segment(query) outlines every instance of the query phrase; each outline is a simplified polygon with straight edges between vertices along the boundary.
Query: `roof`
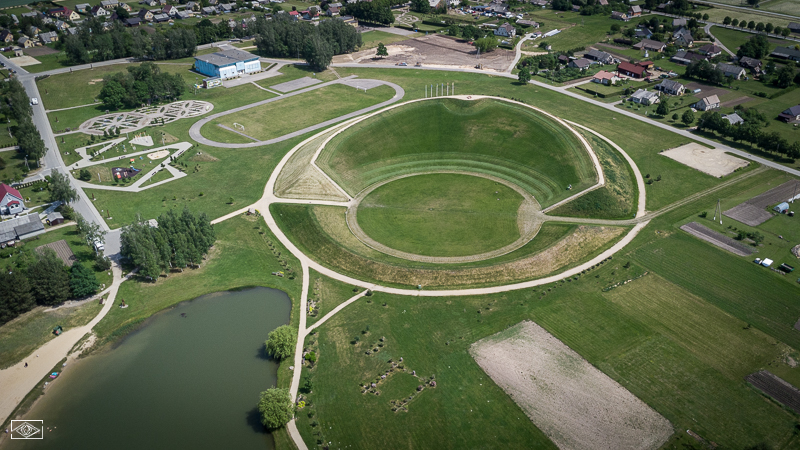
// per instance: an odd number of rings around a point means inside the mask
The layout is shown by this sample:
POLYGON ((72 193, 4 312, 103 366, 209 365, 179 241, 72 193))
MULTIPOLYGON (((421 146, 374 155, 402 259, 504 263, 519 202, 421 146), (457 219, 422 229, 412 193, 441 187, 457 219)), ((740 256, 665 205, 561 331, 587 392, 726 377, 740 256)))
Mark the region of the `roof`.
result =
POLYGON ((661 49, 667 44, 657 41, 648 39, 644 39, 634 46, 634 47, 650 49, 661 49))
POLYGON ((667 89, 673 91, 677 91, 682 88, 684 88, 684 85, 683 85, 679 82, 673 80, 665 79, 657 86, 662 86, 662 89, 667 89))
POLYGON ((606 79, 610 80, 617 76, 614 73, 602 70, 595 74, 593 78, 596 79, 604 80, 606 79))
POLYGON ((17 198, 21 200, 23 200, 23 198, 19 191, 12 187, 8 185, 1 183, 0 184, 0 199, 4 198, 7 194, 10 194, 17 198))
POLYGON ((630 11, 631 11, 634 13, 641 13, 642 11, 641 7, 637 5, 634 5, 630 7, 630 11))
POLYGON ((688 39, 693 40, 692 34, 691 33, 688 29, 684 28, 680 28, 680 29, 675 32, 674 31, 673 37, 676 39, 681 39, 685 40, 688 39))
POLYGON ((239 62, 255 60, 259 58, 257 55, 238 49, 232 49, 205 55, 196 56, 195 59, 203 61, 216 66, 225 66, 239 62))
POLYGON ((712 105, 721 103, 717 95, 712 95, 701 99, 699 103, 701 102, 707 105, 712 105))
POLYGON ((639 89, 630 97, 634 98, 643 99, 648 99, 656 97, 658 97, 658 93, 654 91, 647 91, 643 89, 639 89))
POLYGON ((593 49, 591 49, 587 52, 586 52, 584 56, 589 56, 598 60, 604 60, 609 58, 613 58, 611 55, 605 52, 599 50, 593 49))
POLYGON ((788 24, 788 28, 791 30, 800 30, 800 23, 795 22, 791 22, 788 24))
POLYGON ((39 231, 44 231, 44 226, 39 218, 38 214, 29 214, 0 223, 0 241, 5 242, 17 239, 31 233, 39 231))
POLYGON ((761 60, 744 56, 742 57, 741 57, 739 61, 741 65, 753 68, 753 67, 757 67, 761 65, 762 64, 761 60))
POLYGON ((796 116, 800 115, 800 105, 796 105, 783 111, 782 113, 784 114, 788 114, 794 116, 796 116))
POLYGON ((674 18, 672 22, 672 26, 675 27, 682 26, 686 26, 687 24, 687 19, 683 18, 674 18))
POLYGON ((713 44, 706 44, 699 48, 700 53, 701 52, 708 53, 721 53, 721 48, 713 44))
POLYGON ((770 54, 772 55, 784 57, 789 57, 800 58, 800 50, 796 50, 795 48, 791 47, 778 47, 770 54))
POLYGON ((587 67, 591 65, 591 61, 585 58, 580 58, 572 61, 575 66, 582 67, 587 67))
POLYGON ((739 114, 733 113, 731 114, 723 115, 722 118, 728 120, 731 125, 742 123, 745 121, 738 115, 739 114))
POLYGON ((618 70, 620 70, 641 75, 646 72, 646 68, 641 66, 636 65, 628 62, 623 61, 618 64, 618 70))
POLYGON ((725 63, 718 63, 716 67, 724 73, 740 73, 745 70, 742 67, 729 64, 725 63))

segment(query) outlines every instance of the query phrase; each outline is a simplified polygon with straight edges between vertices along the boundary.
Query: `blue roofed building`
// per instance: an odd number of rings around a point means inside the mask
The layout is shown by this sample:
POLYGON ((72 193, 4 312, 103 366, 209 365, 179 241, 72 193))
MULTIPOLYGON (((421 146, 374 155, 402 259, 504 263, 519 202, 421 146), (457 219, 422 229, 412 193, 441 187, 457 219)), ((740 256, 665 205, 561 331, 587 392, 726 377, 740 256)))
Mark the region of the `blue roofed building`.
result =
POLYGON ((247 74, 261 71, 261 67, 258 56, 242 50, 232 49, 195 57, 195 69, 199 72, 210 77, 217 77, 221 79, 227 79, 236 77, 242 74, 247 74))

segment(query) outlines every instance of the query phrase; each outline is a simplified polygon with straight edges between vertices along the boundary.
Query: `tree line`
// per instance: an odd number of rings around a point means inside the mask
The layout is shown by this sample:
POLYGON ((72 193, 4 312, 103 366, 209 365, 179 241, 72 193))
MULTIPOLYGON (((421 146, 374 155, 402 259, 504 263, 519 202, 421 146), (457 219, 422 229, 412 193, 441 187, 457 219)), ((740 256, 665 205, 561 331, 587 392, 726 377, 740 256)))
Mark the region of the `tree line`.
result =
POLYGON ((17 261, 0 273, 0 306, 0 325, 7 322, 39 305, 44 306, 57 305, 67 300, 83 298, 96 293, 99 286, 94 271, 79 262, 75 262, 69 269, 51 248, 44 248, 39 251, 21 251, 17 261))
POLYGON ((26 155, 33 161, 37 161, 44 156, 47 150, 44 143, 32 121, 33 110, 30 104, 30 100, 23 86, 15 77, 5 83, 1 83, 0 90, 3 101, 0 102, 0 109, 6 118, 13 118, 17 125, 12 128, 12 133, 17 140, 18 152, 26 155))
POLYGON ((362 21, 375 24, 389 25, 394 23, 394 16, 391 10, 392 6, 405 2, 398 0, 374 0, 370 2, 359 2, 346 5, 343 10, 345 15, 350 15, 362 21))
POLYGON ((118 109, 123 107, 132 108, 147 103, 178 99, 185 92, 186 84, 181 75, 161 72, 159 66, 151 62, 146 62, 138 66, 131 66, 127 68, 127 73, 118 72, 105 77, 103 87, 98 97, 107 109, 118 109))
POLYGON ((121 254, 139 268, 139 273, 149 279, 154 280, 163 273, 169 273, 171 269, 182 269, 188 266, 198 266, 216 240, 215 232, 204 212, 194 216, 186 207, 179 216, 171 210, 157 218, 157 226, 151 226, 149 222, 139 217, 131 224, 123 228, 121 235, 121 254))
POLYGON ((330 63, 334 55, 352 52, 362 44, 361 36, 355 28, 340 20, 328 20, 320 22, 318 26, 305 22, 290 20, 285 14, 275 16, 272 20, 268 21, 262 18, 257 19, 248 29, 255 32, 257 48, 263 56, 282 57, 301 57, 305 59, 313 70, 320 71, 325 70, 330 63))
POLYGON ((130 57, 141 59, 151 59, 158 60, 183 58, 194 55, 197 44, 197 35, 192 29, 184 28, 170 28, 163 32, 157 31, 151 35, 142 29, 136 28, 127 28, 120 22, 115 22, 109 27, 104 27, 102 19, 94 18, 88 18, 78 26, 76 34, 66 36, 63 41, 64 50, 71 64, 81 64, 130 57))
POLYGON ((717 112, 708 111, 703 113, 698 121, 697 130, 704 130, 713 132, 737 142, 746 142, 751 145, 755 145, 767 152, 780 155, 794 159, 800 158, 800 142, 796 141, 790 142, 777 132, 767 132, 762 129, 767 120, 763 114, 753 109, 740 108, 736 111, 745 121, 744 123, 732 125, 717 112))

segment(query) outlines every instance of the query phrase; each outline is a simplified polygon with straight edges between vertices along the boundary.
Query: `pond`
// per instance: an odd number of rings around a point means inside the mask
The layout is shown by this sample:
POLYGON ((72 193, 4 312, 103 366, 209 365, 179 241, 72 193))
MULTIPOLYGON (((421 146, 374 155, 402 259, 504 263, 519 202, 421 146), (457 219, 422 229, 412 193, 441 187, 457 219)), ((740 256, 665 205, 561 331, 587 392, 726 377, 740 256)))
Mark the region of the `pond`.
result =
POLYGON ((142 328, 128 336, 115 349, 72 363, 24 418, 43 420, 46 430, 43 441, 7 440, 5 448, 68 449, 169 449, 182 448, 205 449, 274 449, 272 437, 263 431, 256 408, 259 393, 276 384, 277 365, 264 354, 264 343, 269 332, 289 321, 291 302, 284 292, 266 288, 253 288, 245 290, 216 293, 179 304, 150 318, 142 328))

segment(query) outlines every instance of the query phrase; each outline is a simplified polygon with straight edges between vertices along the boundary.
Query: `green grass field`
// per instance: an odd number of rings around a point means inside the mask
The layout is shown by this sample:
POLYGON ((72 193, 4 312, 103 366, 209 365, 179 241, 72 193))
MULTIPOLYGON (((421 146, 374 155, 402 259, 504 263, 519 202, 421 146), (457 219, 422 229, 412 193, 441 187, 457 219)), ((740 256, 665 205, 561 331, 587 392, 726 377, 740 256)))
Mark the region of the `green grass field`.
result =
POLYGON ((571 132, 538 113, 527 108, 493 100, 471 101, 435 100, 402 106, 355 125, 329 142, 317 160, 319 165, 351 195, 376 182, 403 174, 440 169, 459 170, 486 173, 511 181, 534 195, 539 203, 546 206, 570 195, 566 188, 571 183, 576 191, 591 186, 596 179, 587 153, 571 132), (523 145, 533 141, 537 145, 523 145))
POLYGON ((371 48, 377 47, 379 42, 387 45, 420 36, 422 34, 414 34, 407 36, 398 35, 377 30, 374 30, 362 33, 362 45, 361 50, 371 48))
POLYGON ((397 250, 428 256, 462 256, 483 253, 508 245, 518 238, 517 211, 523 199, 521 195, 509 187, 495 181, 473 176, 453 174, 434 174, 407 177, 384 185, 371 192, 360 204, 358 210, 358 222, 366 234, 381 243, 397 250))
POLYGON ((309 308, 307 319, 307 324, 310 326, 318 320, 322 318, 340 304, 348 300, 364 290, 325 276, 310 268, 310 278, 309 307, 313 303, 313 308, 309 308))
MULTIPOLYGON (((765 24, 767 23, 771 23, 776 26, 786 27, 792 20, 788 18, 764 14, 761 13, 756 10, 748 11, 729 9, 722 7, 714 7, 702 12, 709 15, 709 20, 718 23, 723 23, 724 18, 727 16, 737 19, 741 22, 742 20, 751 21, 757 23, 761 22, 765 24)), ((769 4, 768 1, 765 6, 769 4)))
MULTIPOLYGON (((735 53, 739 47, 757 35, 754 34, 718 26, 711 27, 711 33, 724 45, 730 50, 735 53)), ((781 39, 768 38, 768 42, 770 43, 770 51, 774 50, 778 45, 784 46, 790 44, 786 41, 781 39)))
POLYGON ((204 126, 201 131, 205 136, 205 130, 215 127, 217 132, 227 135, 236 134, 220 128, 220 124, 232 128, 234 123, 243 125, 245 134, 260 140, 266 140, 278 137, 382 102, 391 99, 395 90, 387 86, 379 86, 364 92, 348 86, 334 84, 301 95, 279 100, 257 108, 253 108, 241 113, 228 115, 215 119, 204 126), (305 111, 305 114, 297 115, 296 111, 305 111))

